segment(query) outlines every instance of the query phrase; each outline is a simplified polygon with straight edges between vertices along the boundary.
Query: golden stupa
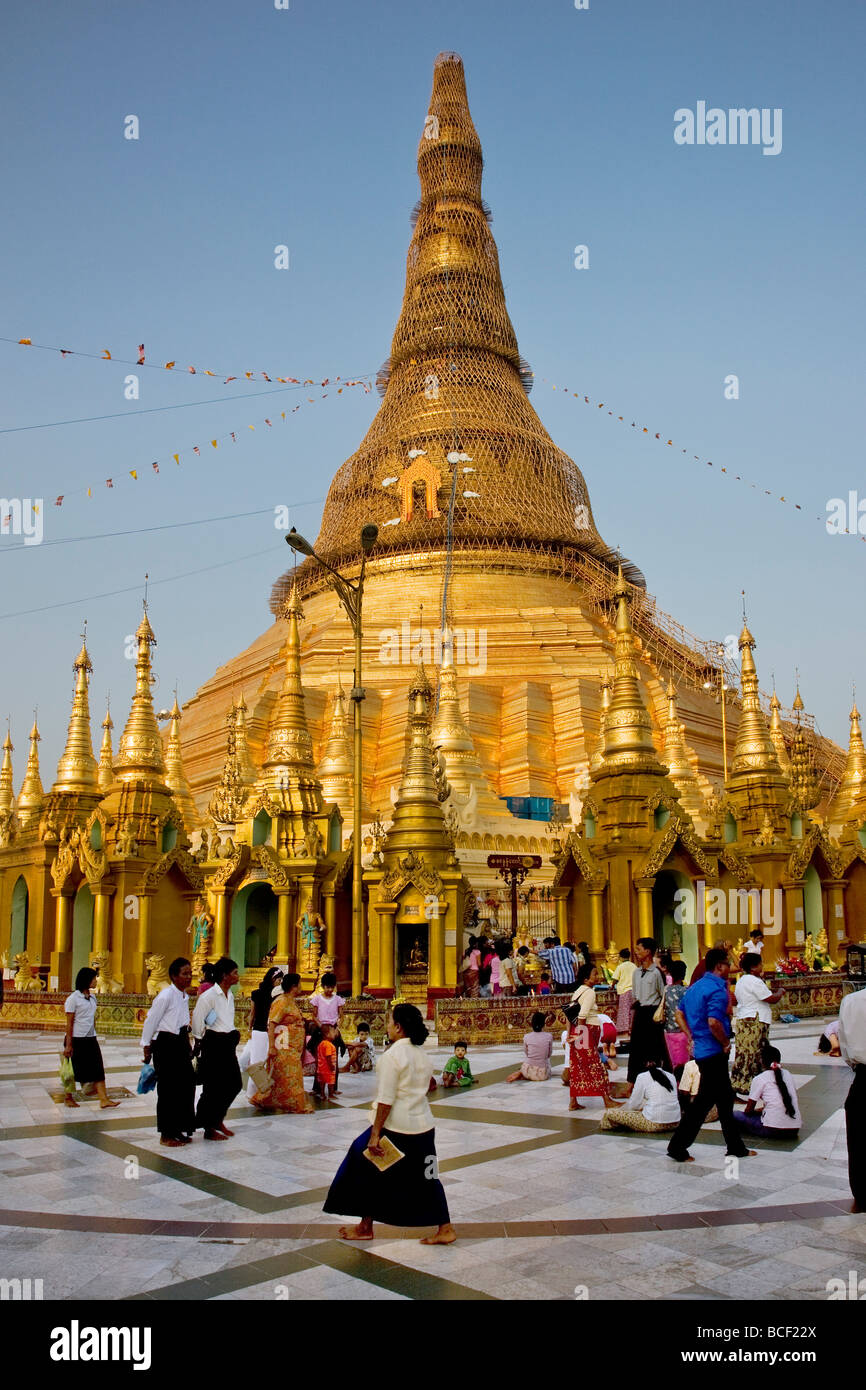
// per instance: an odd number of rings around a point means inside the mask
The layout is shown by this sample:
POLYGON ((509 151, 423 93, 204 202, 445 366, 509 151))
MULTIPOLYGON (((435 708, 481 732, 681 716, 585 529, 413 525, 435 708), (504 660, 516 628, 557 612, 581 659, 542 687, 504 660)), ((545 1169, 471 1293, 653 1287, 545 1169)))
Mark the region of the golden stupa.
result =
MULTIPOLYGON (((532 382, 506 308, 495 241, 481 194, 482 149, 470 115, 461 59, 448 52, 436 59, 431 98, 417 153, 421 193, 407 259, 405 292, 389 358, 380 374, 381 405, 359 449, 336 471, 325 506, 315 550, 350 580, 358 575, 362 525, 375 521, 380 536, 367 565, 364 619, 365 804, 386 820, 401 775, 406 692, 418 659, 441 665, 442 634, 450 630, 460 703, 485 777, 497 798, 536 799, 509 809, 545 818, 552 807, 572 801, 600 744, 601 680, 613 673, 616 570, 620 562, 598 533, 583 472, 550 438, 527 397, 532 382)), ((670 727, 668 681, 676 682, 679 721, 678 764, 689 768, 690 801, 724 781, 718 687, 736 687, 736 668, 719 655, 719 642, 699 641, 659 610, 636 566, 622 559, 622 573, 632 587, 631 621, 637 638, 637 669, 660 754, 670 727)), ((225 712, 236 689, 247 698, 250 751, 261 763, 268 721, 278 689, 283 628, 279 620, 202 687, 184 711, 184 757, 193 793, 203 810, 223 767, 225 712)), ((325 755, 337 693, 339 654, 352 644, 348 621, 316 562, 308 561, 275 582, 270 606, 278 617, 294 582, 306 606, 303 667, 309 724, 318 760, 325 755)), ((812 737, 829 794, 844 769, 838 749, 812 737)), ((736 740, 738 707, 728 709, 728 738, 736 740)))

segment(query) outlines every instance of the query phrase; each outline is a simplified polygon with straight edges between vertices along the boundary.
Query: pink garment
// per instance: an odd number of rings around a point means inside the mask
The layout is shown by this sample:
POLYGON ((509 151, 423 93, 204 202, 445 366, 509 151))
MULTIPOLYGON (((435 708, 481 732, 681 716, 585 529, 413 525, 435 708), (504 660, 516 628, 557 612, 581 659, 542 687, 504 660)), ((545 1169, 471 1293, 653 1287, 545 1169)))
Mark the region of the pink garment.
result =
POLYGON ((544 1067, 548 1062, 552 1052, 552 1035, 544 1031, 540 1032, 533 1032, 526 1033, 523 1039, 525 1055, 529 1064, 536 1067, 544 1067))
POLYGON ((501 967, 502 963, 499 957, 494 955, 491 961, 491 971, 490 982, 493 987, 494 994, 498 993, 501 985, 501 967))
POLYGON ((315 1014, 319 1024, 331 1024, 336 1025, 339 1021, 339 1012, 345 1001, 341 996, 335 994, 328 998, 319 993, 314 993, 310 998, 310 1007, 315 1014))

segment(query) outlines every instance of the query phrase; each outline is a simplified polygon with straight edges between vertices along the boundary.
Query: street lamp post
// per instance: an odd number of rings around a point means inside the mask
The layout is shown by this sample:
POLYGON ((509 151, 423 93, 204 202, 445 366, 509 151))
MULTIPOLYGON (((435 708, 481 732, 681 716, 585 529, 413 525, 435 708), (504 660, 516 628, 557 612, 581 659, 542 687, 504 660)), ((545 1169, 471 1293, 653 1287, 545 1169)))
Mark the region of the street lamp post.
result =
POLYGON ((356 582, 348 581, 316 553, 312 545, 293 529, 286 536, 287 543, 297 552, 313 559, 327 572, 327 581, 336 593, 349 619, 354 634, 354 676, 350 698, 353 704, 353 875, 352 902, 352 995, 357 998, 361 995, 363 980, 363 899, 361 845, 362 785, 362 735, 361 704, 366 695, 362 683, 362 602, 366 560, 378 536, 378 527, 371 523, 362 528, 360 540, 362 554, 360 572, 356 582))

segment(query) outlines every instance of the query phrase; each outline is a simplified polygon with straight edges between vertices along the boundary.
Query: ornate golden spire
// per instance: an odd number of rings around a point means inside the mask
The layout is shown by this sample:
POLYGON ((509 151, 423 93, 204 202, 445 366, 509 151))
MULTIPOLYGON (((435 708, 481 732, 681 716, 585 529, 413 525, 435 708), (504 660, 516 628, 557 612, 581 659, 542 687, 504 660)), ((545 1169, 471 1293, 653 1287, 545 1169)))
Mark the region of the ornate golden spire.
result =
POLYGON ((600 683, 600 689, 601 693, 599 723, 599 739, 597 747, 590 760, 589 768, 592 773, 602 766, 604 759, 604 748, 607 713, 610 707, 612 688, 612 682, 609 676, 604 675, 600 683))
POLYGON ((752 653, 756 643, 745 622, 738 643, 741 656, 741 678, 742 700, 741 714, 729 782, 733 784, 768 773, 781 780, 781 771, 776 753, 760 703, 757 671, 752 653))
POLYGON ((862 822, 866 817, 866 756, 860 722, 860 714, 854 702, 850 714, 851 731, 845 769, 835 798, 832 805, 829 819, 832 824, 844 824, 848 822, 862 822))
MULTIPOLYGON (((417 153, 421 196, 408 255, 403 303, 388 360, 378 379, 385 398, 362 444, 333 478, 315 548, 334 567, 360 560, 360 528, 370 521, 380 526, 376 553, 438 551, 451 542, 458 553, 486 542, 504 551, 519 551, 524 566, 527 542, 560 551, 578 548, 613 564, 616 558, 596 530, 585 480, 578 466, 554 444, 526 397, 532 376, 521 357, 505 301, 496 245, 481 196, 482 149, 469 112, 462 60, 456 53, 441 53, 435 61, 431 97, 417 153), (427 505, 410 509, 401 504, 401 474, 420 460, 427 469, 427 505)), ((271 606, 277 614, 293 579, 289 571, 275 584, 271 606)), ((642 583, 640 572, 628 566, 629 576, 642 583)))
POLYGON ((100 790, 104 793, 108 793, 115 780, 111 734, 114 726, 110 713, 110 706, 107 705, 106 715, 102 723, 103 735, 100 753, 98 772, 98 783, 100 790))
POLYGON ((10 813, 14 808, 13 773, 12 759, 11 755, 14 750, 10 733, 7 727, 7 733, 3 745, 3 761, 0 770, 0 815, 10 813))
POLYGON ((252 787, 257 781, 258 773, 250 752, 248 740, 247 715, 247 706, 242 692, 236 707, 236 740, 238 768, 242 786, 252 787))
POLYGON ((200 819, 183 765, 179 726, 182 716, 176 694, 170 714, 169 733, 165 755, 166 782, 182 814, 185 828, 188 833, 200 825, 200 819))
POLYGON ((73 667, 76 677, 72 706, 65 750, 59 762, 53 791, 68 793, 98 793, 98 769, 92 746, 89 705, 89 676, 93 668, 84 641, 73 667))
POLYGON ((676 694, 673 681, 669 680, 666 692, 668 704, 668 712, 664 730, 664 756, 669 768, 669 776, 678 790, 681 804, 686 812, 693 818, 703 817, 705 807, 697 777, 688 756, 684 734, 684 726, 680 723, 676 703, 676 694))
POLYGON ((249 793, 247 788, 242 783, 237 755, 236 732, 237 713, 235 704, 233 699, 226 717, 227 731, 227 751, 220 782, 208 804, 208 814, 219 824, 236 824, 242 817, 245 804, 249 793))
POLYGON ((433 691, 422 662, 418 666, 409 689, 408 731, 410 740, 403 766, 401 781, 394 808, 393 820, 384 844, 385 858, 410 850, 445 855, 452 851, 433 767, 434 754, 430 736, 430 708, 433 691))
POLYGON ((38 743, 41 739, 38 729, 36 717, 30 733, 30 746, 24 778, 18 798, 17 808, 20 822, 25 826, 38 820, 45 801, 45 794, 42 786, 39 765, 38 743))
POLYGON ((324 801, 338 803, 345 823, 351 822, 353 807, 353 743, 346 710, 346 699, 340 675, 338 670, 338 682, 333 705, 327 742, 318 770, 324 801))
POLYGON ((306 815, 320 813, 323 807, 322 790, 315 771, 312 743, 306 719, 304 693, 301 678, 299 619, 303 619, 303 611, 295 584, 283 612, 288 624, 285 676, 271 717, 261 777, 257 784, 273 793, 278 791, 286 794, 293 809, 306 815))
POLYGON ((664 776, 664 769, 657 756, 652 738, 652 721, 640 691, 634 655, 634 639, 630 616, 631 590, 620 568, 613 596, 617 603, 615 653, 615 670, 611 703, 606 715, 603 762, 593 775, 594 779, 618 771, 643 771, 664 776))
POLYGON ((165 787, 165 766, 161 739, 152 701, 152 683, 151 648, 156 645, 156 638, 150 625, 145 602, 142 620, 137 630, 136 687, 129 715, 121 738, 115 763, 115 777, 121 782, 144 781, 165 787))
POLYGON ((791 764, 786 745, 780 715, 781 704, 774 688, 770 703, 771 712, 770 727, 770 736, 777 755, 780 768, 786 777, 790 779, 791 764))
POLYGON ((798 683, 794 702, 792 708, 796 713, 796 726, 792 744, 790 764, 790 778, 792 790, 799 804, 806 809, 813 807, 819 799, 818 780, 804 729, 801 722, 801 716, 805 709, 798 683))
POLYGON ((463 797, 471 797, 474 788, 476 809, 480 814, 501 817, 505 810, 503 802, 498 799, 489 784, 480 764, 472 737, 463 717, 458 693, 456 673, 453 662, 453 636, 447 628, 442 635, 442 658, 439 676, 439 699, 437 712, 433 720, 431 738, 432 745, 444 758, 447 779, 453 791, 463 797))

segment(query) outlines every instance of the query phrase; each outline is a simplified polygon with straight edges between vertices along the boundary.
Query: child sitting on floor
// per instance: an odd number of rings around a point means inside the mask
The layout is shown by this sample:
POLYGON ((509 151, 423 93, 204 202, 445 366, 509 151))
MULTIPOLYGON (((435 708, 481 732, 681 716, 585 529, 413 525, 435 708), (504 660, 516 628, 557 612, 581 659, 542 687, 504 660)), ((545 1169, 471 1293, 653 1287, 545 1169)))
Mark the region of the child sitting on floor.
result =
POLYGON ((461 1040, 455 1043, 454 1054, 445 1065, 441 1083, 443 1087, 466 1087, 477 1083, 477 1079, 472 1076, 470 1065, 466 1057, 467 1043, 461 1040))
POLYGON ((601 1028, 599 1046, 603 1064, 611 1071, 618 1069, 616 1047, 617 1031, 615 1022, 606 1014, 598 1013, 599 1021, 601 1028))
POLYGON ((349 1056, 348 1071, 353 1072, 369 1072, 375 1070, 375 1051, 368 1024, 361 1020, 357 1026, 357 1041, 347 1044, 349 1056))

